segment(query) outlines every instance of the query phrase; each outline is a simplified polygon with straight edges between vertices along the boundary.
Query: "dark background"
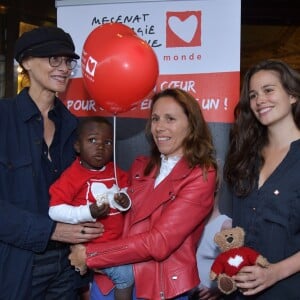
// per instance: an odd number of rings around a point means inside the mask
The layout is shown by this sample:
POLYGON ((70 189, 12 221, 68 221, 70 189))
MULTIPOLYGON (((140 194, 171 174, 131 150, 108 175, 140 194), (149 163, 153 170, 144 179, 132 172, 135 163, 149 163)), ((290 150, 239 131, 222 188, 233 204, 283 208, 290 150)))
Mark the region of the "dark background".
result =
MULTIPOLYGON (((288 24, 295 24, 299 25, 300 21, 299 14, 299 0, 242 0, 242 24, 267 24, 271 25, 288 24)), ((44 0, 40 1, 36 0, 1 0, 0 4, 4 9, 9 10, 17 16, 14 17, 21 19, 25 22, 31 23, 33 22, 37 24, 47 21, 52 22, 56 22, 56 15, 55 0, 44 0)))

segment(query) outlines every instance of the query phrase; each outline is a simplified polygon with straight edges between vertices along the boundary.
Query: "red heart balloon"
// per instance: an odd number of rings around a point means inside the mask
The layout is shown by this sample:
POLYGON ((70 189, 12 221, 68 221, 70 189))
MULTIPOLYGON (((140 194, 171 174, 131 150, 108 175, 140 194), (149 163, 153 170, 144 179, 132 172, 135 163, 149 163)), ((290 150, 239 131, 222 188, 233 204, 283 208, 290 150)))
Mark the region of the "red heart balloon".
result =
POLYGON ((100 106, 106 110, 114 114, 127 111, 134 107, 150 93, 155 86, 158 75, 158 60, 152 48, 143 40, 139 38, 136 34, 132 34, 132 30, 128 27, 119 23, 110 23, 109 27, 107 24, 98 27, 90 33, 84 44, 82 56, 82 72, 85 85, 89 93, 100 106))

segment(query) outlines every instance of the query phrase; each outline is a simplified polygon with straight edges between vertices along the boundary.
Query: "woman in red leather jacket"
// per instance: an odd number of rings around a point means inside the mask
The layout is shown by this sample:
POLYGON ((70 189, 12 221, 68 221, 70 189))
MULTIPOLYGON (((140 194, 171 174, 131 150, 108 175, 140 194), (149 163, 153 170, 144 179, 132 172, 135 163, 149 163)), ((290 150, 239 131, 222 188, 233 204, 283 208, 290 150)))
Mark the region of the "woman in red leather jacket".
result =
MULTIPOLYGON (((150 158, 142 157, 137 158, 131 167, 128 192, 132 201, 132 209, 126 214, 123 238, 118 240, 96 245, 90 245, 86 248, 82 245, 73 246, 70 257, 71 263, 83 274, 87 266, 94 269, 114 266, 124 264, 132 264, 135 278, 135 293, 137 298, 154 300, 159 299, 187 299, 187 292, 199 284, 195 252, 197 244, 202 233, 205 222, 212 208, 216 181, 216 165, 211 135, 197 102, 191 95, 181 89, 166 89, 154 95, 147 130, 152 142, 152 150, 150 158)), ((106 276, 96 274, 91 294, 92 299, 97 299, 93 294, 96 288, 105 294, 113 287, 106 276)))

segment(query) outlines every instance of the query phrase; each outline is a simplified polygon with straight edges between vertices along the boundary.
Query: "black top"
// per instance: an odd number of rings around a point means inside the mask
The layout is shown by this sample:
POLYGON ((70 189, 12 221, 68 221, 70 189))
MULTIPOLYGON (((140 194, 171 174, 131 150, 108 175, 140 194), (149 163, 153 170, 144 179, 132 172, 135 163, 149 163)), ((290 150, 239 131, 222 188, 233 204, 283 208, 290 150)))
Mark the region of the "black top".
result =
MULTIPOLYGON (((296 253, 300 250, 300 139, 291 144, 290 150, 284 159, 260 188, 256 187, 248 197, 240 198, 233 196, 233 226, 239 226, 244 228, 246 233, 245 245, 253 248, 259 252, 264 256, 272 263, 278 262, 296 253)), ((264 299, 277 300, 285 299, 289 300, 296 299, 300 299, 300 273, 299 273, 279 282, 271 288, 252 298, 240 296, 234 299, 264 299)))

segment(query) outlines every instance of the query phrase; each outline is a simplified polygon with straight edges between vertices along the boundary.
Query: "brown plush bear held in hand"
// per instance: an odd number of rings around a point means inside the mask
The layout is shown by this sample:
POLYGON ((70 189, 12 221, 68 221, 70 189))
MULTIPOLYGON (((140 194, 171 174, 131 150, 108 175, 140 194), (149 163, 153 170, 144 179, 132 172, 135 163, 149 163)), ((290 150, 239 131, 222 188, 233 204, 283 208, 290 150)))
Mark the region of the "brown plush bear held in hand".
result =
POLYGON ((217 256, 211 268, 210 276, 211 280, 217 280, 220 291, 225 294, 229 294, 233 292, 237 289, 235 281, 232 278, 233 275, 237 274, 242 267, 252 265, 259 265, 263 267, 267 267, 269 263, 265 258, 256 251, 248 247, 243 246, 245 234, 244 230, 240 227, 233 227, 235 228, 227 229, 223 230, 215 235, 214 240, 222 252, 217 256))

